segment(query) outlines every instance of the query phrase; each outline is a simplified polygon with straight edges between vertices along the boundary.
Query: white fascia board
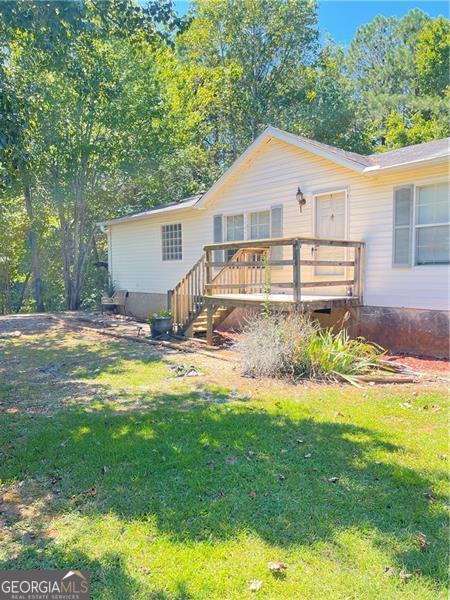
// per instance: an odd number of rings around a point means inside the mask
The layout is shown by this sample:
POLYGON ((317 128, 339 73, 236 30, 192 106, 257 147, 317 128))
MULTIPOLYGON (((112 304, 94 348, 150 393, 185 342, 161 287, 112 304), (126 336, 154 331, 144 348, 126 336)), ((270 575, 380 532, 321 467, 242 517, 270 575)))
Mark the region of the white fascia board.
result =
POLYGON ((115 225, 123 223, 134 222, 140 220, 148 219, 163 214, 169 214, 173 212, 180 212, 196 208, 195 203, 196 205, 197 200, 193 200, 182 204, 166 207, 162 207, 161 209, 157 209, 120 218, 102 222, 96 224, 100 227, 115 225))
POLYGON ((449 162, 450 158, 449 153, 441 156, 415 160, 397 164, 385 166, 375 165, 367 167, 363 170, 364 174, 375 174, 381 172, 400 170, 418 166, 422 164, 425 166, 444 163, 449 162))

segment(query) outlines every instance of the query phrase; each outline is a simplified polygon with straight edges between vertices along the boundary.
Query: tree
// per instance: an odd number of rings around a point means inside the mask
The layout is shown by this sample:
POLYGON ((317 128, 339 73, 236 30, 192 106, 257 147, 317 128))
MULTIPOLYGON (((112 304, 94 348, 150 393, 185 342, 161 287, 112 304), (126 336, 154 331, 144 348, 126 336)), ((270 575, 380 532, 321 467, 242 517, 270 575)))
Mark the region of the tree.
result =
POLYGON ((436 65, 445 63, 445 27, 443 17, 433 22, 428 15, 417 9, 413 9, 402 18, 378 16, 370 23, 359 28, 350 45, 346 58, 346 69, 353 86, 353 92, 358 104, 357 119, 366 129, 366 135, 372 139, 376 149, 380 150, 398 147, 408 143, 419 143, 448 135, 447 103, 442 83, 446 76, 441 71, 441 85, 434 86, 425 83, 431 72, 438 72, 431 65, 432 61, 436 65), (428 50, 430 44, 436 44, 440 50, 428 50))
POLYGON ((191 93, 189 100, 194 114, 199 117, 206 144, 213 150, 215 162, 223 166, 238 155, 246 145, 252 141, 267 124, 283 125, 291 111, 286 99, 303 84, 303 77, 306 67, 312 64, 316 53, 318 41, 316 4, 302 0, 198 0, 193 5, 191 22, 187 30, 180 38, 177 44, 179 63, 174 75, 186 81, 191 93))
MULTIPOLYGON (((30 239, 37 310, 43 308, 37 231, 33 224, 36 220, 36 204, 41 215, 47 211, 51 223, 58 228, 61 263, 67 308, 78 309, 94 236, 95 221, 108 213, 107 202, 119 193, 129 174, 128 166, 137 155, 136 146, 144 152, 144 143, 137 144, 137 133, 141 137, 146 123, 134 121, 130 133, 130 119, 119 119, 136 100, 129 91, 145 92, 139 105, 146 110, 139 116, 149 124, 158 110, 157 90, 148 77, 157 45, 170 43, 173 28, 179 24, 173 15, 170 2, 152 2, 142 8, 127 0, 119 0, 109 3, 87 1, 44 3, 34 2, 6 3, 3 11, 6 33, 4 37, 7 59, 2 63, 11 93, 7 99, 15 107, 13 113, 21 115, 12 128, 14 134, 5 146, 3 163, 11 176, 17 180, 22 177, 25 201, 30 222, 30 239), (143 85, 136 85, 139 78, 143 85)), ((152 153, 152 139, 147 139, 146 154, 152 153)))
POLYGON ((418 37, 416 54, 415 58, 416 66, 419 82, 419 87, 422 93, 434 96, 442 95, 447 92, 449 87, 450 67, 449 59, 450 53, 450 25, 448 20, 441 16, 436 19, 427 23, 418 37))

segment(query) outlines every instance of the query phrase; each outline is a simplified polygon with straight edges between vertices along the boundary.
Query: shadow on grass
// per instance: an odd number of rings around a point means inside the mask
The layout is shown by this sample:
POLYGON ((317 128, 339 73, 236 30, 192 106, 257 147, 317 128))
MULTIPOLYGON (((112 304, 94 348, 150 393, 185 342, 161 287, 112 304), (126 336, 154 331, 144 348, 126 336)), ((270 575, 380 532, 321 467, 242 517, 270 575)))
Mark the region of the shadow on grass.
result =
MULTIPOLYGON (((395 555, 398 567, 413 572, 420 570, 423 576, 440 585, 446 577, 446 516, 440 500, 431 503, 424 495, 434 484, 418 471, 400 466, 395 460, 395 453, 402 450, 374 431, 347 423, 317 422, 305 417, 295 420, 254 407, 235 404, 199 406, 188 411, 158 408, 152 413, 119 414, 102 409, 95 411, 60 411, 50 421, 42 416, 5 415, 3 426, 4 459, 0 467, 0 477, 5 483, 24 478, 45 477, 49 488, 56 477, 59 492, 58 501, 64 511, 76 510, 94 519, 111 512, 126 520, 155 519, 158 530, 177 542, 209 541, 213 543, 231 539, 244 531, 251 531, 271 545, 288 548, 294 545, 313 545, 320 541, 333 541, 340 532, 352 529, 366 532, 375 544, 395 555), (421 552, 415 541, 419 532, 424 532, 431 543, 428 552, 421 552), (18 445, 4 443, 18 437, 20 431, 23 437, 18 445), (94 498, 83 492, 92 488, 96 490, 94 498), (405 552, 399 549, 405 544, 411 549, 405 552)), ((61 554, 50 544, 42 554, 30 555, 29 564, 36 566, 69 564, 73 567, 90 569, 74 557, 61 554)), ((194 394, 154 396, 155 405, 192 403, 194 394)), ((124 574, 124 598, 129 584, 124 574)), ((0 568, 12 568, 12 564, 4 563, 0 568)), ((445 472, 436 475, 445 479, 445 472)))

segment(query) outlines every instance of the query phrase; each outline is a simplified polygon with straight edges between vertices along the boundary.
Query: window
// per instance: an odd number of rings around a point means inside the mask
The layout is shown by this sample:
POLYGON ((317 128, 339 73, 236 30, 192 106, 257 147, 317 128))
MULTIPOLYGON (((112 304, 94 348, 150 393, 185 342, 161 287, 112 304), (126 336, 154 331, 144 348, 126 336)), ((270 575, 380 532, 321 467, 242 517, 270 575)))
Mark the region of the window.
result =
POLYGON ((162 225, 162 261, 182 260, 182 225, 180 224, 162 225))
MULTIPOLYGON (((240 241, 244 240, 244 214, 237 215, 227 216, 226 221, 226 241, 240 241)), ((235 253, 237 249, 226 249, 226 259, 230 260, 235 253)))
POLYGON ((267 211, 257 212, 249 214, 250 221, 249 225, 250 231, 250 239, 263 239, 270 238, 270 210, 267 211))
POLYGON ((449 264, 450 252, 449 244, 450 220, 449 184, 442 183, 428 186, 418 187, 416 191, 416 209, 415 230, 416 264, 420 265, 429 264, 449 264))
POLYGON ((244 238, 244 214, 237 215, 227 216, 226 223, 226 229, 227 241, 242 241, 244 238))
POLYGON ((450 260, 450 249, 449 245, 450 233, 450 204, 448 183, 439 183, 434 185, 420 186, 404 186, 394 190, 394 225, 393 248, 393 265, 400 267, 415 265, 448 264, 450 260))

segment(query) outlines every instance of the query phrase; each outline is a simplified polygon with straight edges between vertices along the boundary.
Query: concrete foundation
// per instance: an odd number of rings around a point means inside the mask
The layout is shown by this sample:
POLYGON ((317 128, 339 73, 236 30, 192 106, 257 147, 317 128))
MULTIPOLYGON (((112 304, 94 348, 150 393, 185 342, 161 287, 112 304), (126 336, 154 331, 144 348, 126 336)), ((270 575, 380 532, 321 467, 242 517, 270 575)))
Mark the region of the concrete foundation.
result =
MULTIPOLYGON (((450 311, 443 311, 401 308, 392 308, 365 306, 357 308, 332 309, 330 313, 316 312, 310 314, 324 327, 332 327, 337 330, 344 325, 353 337, 361 336, 380 345, 392 352, 416 354, 441 358, 450 358, 450 311)), ((144 321, 148 315, 167 308, 167 294, 130 292, 126 304, 126 313, 144 321)), ((245 322, 259 308, 237 308, 223 321, 219 329, 241 329, 245 322)))
MULTIPOLYGON (((365 307, 334 309, 329 313, 321 312, 314 312, 310 315, 319 322, 322 327, 327 328, 332 327, 336 331, 345 326, 352 337, 362 336, 368 340, 377 343, 391 352, 422 355, 440 358, 450 358, 450 312, 429 310, 364 306, 365 307)), ((219 327, 224 330, 232 328, 239 330, 245 322, 258 309, 236 308, 219 327)))
POLYGON ((129 292, 126 303, 125 312, 122 308, 121 312, 134 317, 140 320, 145 320, 149 314, 151 315, 167 308, 167 294, 135 292, 129 292))
POLYGON ((450 350, 450 311, 427 310, 403 308, 390 308, 365 306, 357 309, 358 334, 369 340, 377 343, 393 352, 407 353, 444 358, 449 358, 450 350))

